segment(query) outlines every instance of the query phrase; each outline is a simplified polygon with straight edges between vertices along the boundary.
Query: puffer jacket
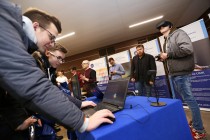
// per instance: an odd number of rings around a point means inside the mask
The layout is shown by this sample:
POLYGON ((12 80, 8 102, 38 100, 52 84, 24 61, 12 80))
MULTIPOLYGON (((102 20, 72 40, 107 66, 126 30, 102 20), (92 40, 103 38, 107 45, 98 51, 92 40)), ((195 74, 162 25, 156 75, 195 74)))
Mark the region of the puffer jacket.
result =
POLYGON ((80 109, 72 102, 55 86, 49 81, 44 73, 38 68, 36 63, 34 59, 28 52, 28 41, 22 27, 22 19, 21 12, 20 8, 16 5, 12 4, 8 1, 4 0, 0 0, 0 58, 0 87, 7 91, 13 97, 17 100, 25 107, 36 112, 45 116, 53 120, 70 129, 79 129, 83 125, 84 119, 84 115, 80 109))
POLYGON ((189 37, 184 31, 180 29, 173 30, 171 30, 171 34, 170 32, 167 41, 166 39, 167 43, 164 44, 167 44, 167 51, 166 51, 168 55, 167 64, 169 75, 174 76, 182 75, 191 74, 194 69, 194 59, 193 48, 192 43, 189 37))

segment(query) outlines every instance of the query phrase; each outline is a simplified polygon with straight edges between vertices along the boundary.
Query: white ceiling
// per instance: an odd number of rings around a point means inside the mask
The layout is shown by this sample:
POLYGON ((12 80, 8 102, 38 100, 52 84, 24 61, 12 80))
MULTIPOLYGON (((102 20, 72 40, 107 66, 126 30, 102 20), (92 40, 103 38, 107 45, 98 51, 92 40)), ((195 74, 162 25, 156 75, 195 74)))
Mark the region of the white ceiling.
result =
POLYGON ((133 28, 131 29, 127 27, 130 25, 139 22, 162 15, 164 15, 164 19, 170 20, 177 26, 188 24, 197 19, 210 7, 210 0, 58 0, 9 0, 22 6, 23 12, 30 7, 35 7, 43 10, 57 17, 61 20, 63 30, 61 36, 71 32, 75 32, 75 35, 64 39, 58 42, 67 48, 69 52, 67 55, 68 56, 94 49, 106 46, 146 35, 156 32, 155 26, 160 20, 155 21, 150 23, 133 28))

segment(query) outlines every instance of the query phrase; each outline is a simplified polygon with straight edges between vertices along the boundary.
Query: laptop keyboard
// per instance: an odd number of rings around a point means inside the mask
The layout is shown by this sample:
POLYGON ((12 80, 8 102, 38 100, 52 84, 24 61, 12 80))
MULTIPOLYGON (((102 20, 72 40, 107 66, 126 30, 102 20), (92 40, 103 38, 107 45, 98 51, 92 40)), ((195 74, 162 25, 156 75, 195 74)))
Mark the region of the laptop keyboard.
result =
POLYGON ((115 111, 119 110, 119 109, 113 106, 106 105, 102 104, 98 104, 95 109, 95 110, 99 111, 97 110, 107 109, 111 111, 111 112, 115 112, 115 111))

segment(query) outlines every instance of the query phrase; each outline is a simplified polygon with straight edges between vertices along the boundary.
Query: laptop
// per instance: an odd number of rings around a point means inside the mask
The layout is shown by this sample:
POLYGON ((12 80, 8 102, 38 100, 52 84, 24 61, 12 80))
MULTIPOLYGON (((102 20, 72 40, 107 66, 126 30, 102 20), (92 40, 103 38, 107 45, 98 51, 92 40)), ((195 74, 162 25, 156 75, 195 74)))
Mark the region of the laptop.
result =
POLYGON ((101 102, 95 107, 82 109, 82 110, 87 117, 89 117, 95 113, 95 112, 100 110, 103 109, 107 109, 114 113, 115 112, 116 112, 123 109, 124 107, 128 87, 129 79, 118 79, 114 80, 109 80, 104 96, 102 102, 101 102))
POLYGON ((78 75, 74 75, 71 79, 72 89, 74 97, 80 100, 82 100, 81 90, 78 78, 78 75))

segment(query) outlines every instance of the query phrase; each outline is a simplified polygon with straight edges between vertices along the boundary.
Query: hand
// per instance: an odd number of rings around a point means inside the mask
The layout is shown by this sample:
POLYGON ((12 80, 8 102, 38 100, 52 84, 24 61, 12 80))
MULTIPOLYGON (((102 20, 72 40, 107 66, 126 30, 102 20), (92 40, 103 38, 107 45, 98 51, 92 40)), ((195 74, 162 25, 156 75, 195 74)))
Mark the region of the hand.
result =
POLYGON ((163 61, 167 59, 168 57, 167 53, 160 53, 160 59, 161 57, 160 61, 163 61))
POLYGON ((82 108, 89 106, 93 106, 93 107, 97 105, 93 102, 91 101, 83 101, 81 107, 82 108))
POLYGON ((86 79, 86 77, 82 75, 80 75, 80 80, 81 78, 84 82, 86 79))
POLYGON ((110 117, 115 118, 115 117, 112 112, 106 109, 104 109, 99 111, 98 111, 92 115, 89 119, 89 123, 87 128, 86 131, 91 131, 95 129, 100 125, 103 123, 107 123, 112 124, 113 122, 109 119, 105 117, 110 117))
POLYGON ((80 77, 83 81, 85 76, 81 74, 80 77))
POLYGON ((116 71, 112 71, 111 74, 111 75, 115 75, 116 73, 116 71))
POLYGON ((152 85, 155 83, 151 81, 150 82, 149 80, 149 84, 152 85))
MULTIPOLYGON (((21 124, 16 128, 16 131, 23 130, 27 129, 28 127, 36 122, 37 122, 37 119, 35 118, 30 117, 28 118, 21 124)), ((40 118, 39 120, 38 118, 38 122, 39 126, 42 126, 40 118)))
POLYGON ((131 78, 131 82, 135 82, 135 79, 133 78, 131 78))

